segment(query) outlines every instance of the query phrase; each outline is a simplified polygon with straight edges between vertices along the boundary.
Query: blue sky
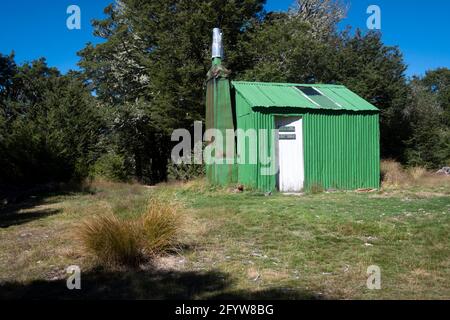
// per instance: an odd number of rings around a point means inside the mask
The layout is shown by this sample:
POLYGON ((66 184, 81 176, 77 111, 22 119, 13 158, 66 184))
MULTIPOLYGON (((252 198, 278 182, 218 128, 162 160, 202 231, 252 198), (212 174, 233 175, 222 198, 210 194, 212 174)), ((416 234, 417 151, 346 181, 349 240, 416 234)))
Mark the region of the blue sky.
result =
MULTIPOLYGON (((2 1, 0 5, 0 52, 6 54, 14 50, 18 62, 28 61, 41 57, 46 57, 49 65, 57 67, 64 72, 75 67, 78 60, 76 52, 83 48, 87 42, 99 42, 92 34, 91 19, 103 17, 103 9, 112 0, 41 0, 37 1, 21 0, 2 1), (80 5, 82 16, 81 30, 67 30, 66 25, 66 8, 72 4, 80 5)), ((439 67, 450 67, 450 0, 430 0, 426 2, 417 0, 347 0, 351 3, 348 17, 341 24, 342 28, 348 25, 367 31, 366 22, 368 15, 365 11, 370 4, 377 4, 381 9, 383 41, 388 45, 398 45, 405 56, 405 60, 409 67, 407 75, 422 74, 427 70, 439 67)), ((285 10, 291 5, 292 0, 267 0, 266 10, 285 10)))

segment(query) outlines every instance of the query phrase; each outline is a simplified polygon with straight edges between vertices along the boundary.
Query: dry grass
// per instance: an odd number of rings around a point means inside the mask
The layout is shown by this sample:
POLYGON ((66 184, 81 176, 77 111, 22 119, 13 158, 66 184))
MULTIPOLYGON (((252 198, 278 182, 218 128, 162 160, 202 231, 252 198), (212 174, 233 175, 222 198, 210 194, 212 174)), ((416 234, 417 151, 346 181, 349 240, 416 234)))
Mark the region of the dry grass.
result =
POLYGON ((448 176, 435 174, 430 172, 426 172, 419 178, 413 181, 413 185, 419 187, 431 188, 434 187, 444 187, 446 188, 450 186, 450 177, 448 176))
POLYGON ((96 257, 100 263, 107 266, 116 265, 135 265, 139 263, 142 258, 142 253, 139 246, 139 241, 134 224, 123 220, 112 214, 106 214, 91 218, 83 222, 79 230, 80 238, 87 252, 96 257))
POLYGON ((141 262, 150 259, 159 254, 174 248, 180 228, 180 217, 177 210, 177 206, 153 199, 149 204, 147 211, 143 214, 137 217, 126 219, 121 218, 111 213, 95 216, 84 221, 79 229, 79 237, 86 251, 92 256, 96 258, 97 262, 105 266, 116 266, 120 265, 135 266, 141 262))
POLYGON ((381 161, 382 186, 386 188, 393 188, 410 186, 411 187, 417 186, 418 187, 434 187, 445 186, 449 184, 450 180, 448 176, 439 175, 426 170, 425 168, 416 166, 416 167, 405 168, 399 163, 394 160, 389 159, 381 161))
POLYGON ((324 192, 324 186, 323 188, 322 184, 318 183, 315 183, 311 185, 309 192, 312 194, 319 194, 324 192))
POLYGON ((131 181, 127 183, 111 181, 100 177, 96 177, 95 179, 89 180, 84 181, 83 184, 84 188, 94 191, 115 190, 123 191, 125 185, 128 193, 134 192, 135 193, 142 189, 142 185, 135 181, 131 181))
POLYGON ((407 170, 408 175, 410 176, 413 181, 418 181, 428 174, 427 170, 425 168, 416 166, 417 167, 412 167, 407 170))
POLYGON ((383 184, 383 186, 394 186, 396 187, 408 183, 409 179, 408 175, 406 174, 401 165, 401 164, 393 160, 388 159, 381 162, 381 173, 383 184))
POLYGON ((181 224, 181 220, 177 205, 152 199, 150 202, 147 212, 143 215, 135 222, 140 233, 142 247, 145 255, 149 256, 153 256, 175 248, 181 224))

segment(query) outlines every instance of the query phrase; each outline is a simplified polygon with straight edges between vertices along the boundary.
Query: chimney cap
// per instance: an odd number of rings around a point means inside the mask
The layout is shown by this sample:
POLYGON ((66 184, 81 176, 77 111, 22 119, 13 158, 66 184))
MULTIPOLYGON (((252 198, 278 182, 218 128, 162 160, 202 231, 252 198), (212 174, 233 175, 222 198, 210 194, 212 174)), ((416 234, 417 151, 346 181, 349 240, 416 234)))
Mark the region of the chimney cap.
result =
POLYGON ((214 28, 213 31, 213 35, 212 54, 212 58, 223 58, 223 52, 222 33, 220 29, 221 28, 214 28))

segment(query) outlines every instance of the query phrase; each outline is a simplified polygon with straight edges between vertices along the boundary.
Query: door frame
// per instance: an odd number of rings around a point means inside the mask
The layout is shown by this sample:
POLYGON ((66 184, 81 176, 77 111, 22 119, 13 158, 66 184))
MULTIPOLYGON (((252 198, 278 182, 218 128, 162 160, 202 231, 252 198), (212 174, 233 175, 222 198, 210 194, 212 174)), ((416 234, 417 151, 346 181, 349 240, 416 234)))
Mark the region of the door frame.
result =
MULTIPOLYGON (((304 133, 305 133, 304 126, 304 114, 273 114, 273 124, 275 129, 277 129, 277 119, 282 118, 298 118, 298 120, 302 120, 301 131, 302 138, 301 142, 302 148, 302 153, 301 157, 303 157, 302 161, 303 163, 303 183, 302 190, 298 191, 300 192, 304 189, 305 179, 306 181, 305 160, 305 147, 304 140, 305 142, 304 133)), ((279 154, 279 134, 277 131, 275 142, 276 140, 275 147, 276 161, 278 170, 276 176, 276 189, 280 192, 280 170, 279 159, 280 161, 279 154)))

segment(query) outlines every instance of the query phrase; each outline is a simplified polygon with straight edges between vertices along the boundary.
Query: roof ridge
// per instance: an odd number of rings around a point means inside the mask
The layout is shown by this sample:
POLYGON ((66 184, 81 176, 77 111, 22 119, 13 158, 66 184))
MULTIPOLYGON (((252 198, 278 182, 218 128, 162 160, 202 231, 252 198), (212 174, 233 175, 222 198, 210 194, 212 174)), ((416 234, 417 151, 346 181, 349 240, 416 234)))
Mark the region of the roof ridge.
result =
POLYGON ((309 86, 314 87, 314 86, 318 87, 322 86, 323 87, 327 86, 328 87, 345 87, 345 85, 337 84, 324 84, 320 83, 308 84, 295 83, 271 82, 250 81, 248 81, 234 80, 233 79, 232 84, 240 84, 257 85, 266 86, 264 85, 271 86, 286 86, 290 87, 295 86, 309 86))

